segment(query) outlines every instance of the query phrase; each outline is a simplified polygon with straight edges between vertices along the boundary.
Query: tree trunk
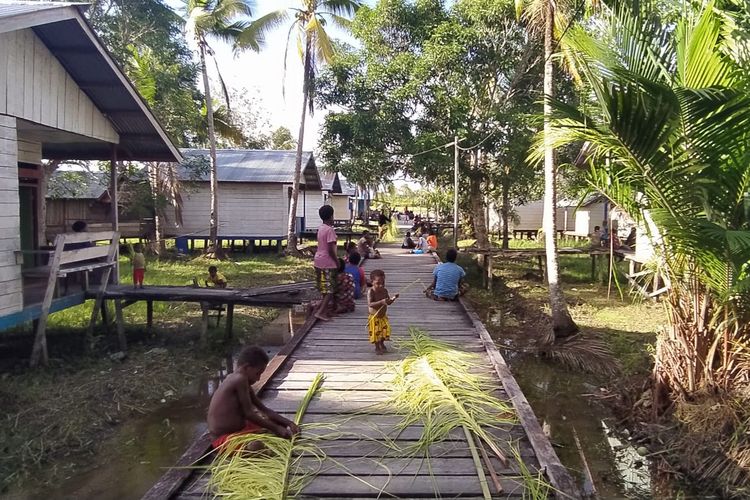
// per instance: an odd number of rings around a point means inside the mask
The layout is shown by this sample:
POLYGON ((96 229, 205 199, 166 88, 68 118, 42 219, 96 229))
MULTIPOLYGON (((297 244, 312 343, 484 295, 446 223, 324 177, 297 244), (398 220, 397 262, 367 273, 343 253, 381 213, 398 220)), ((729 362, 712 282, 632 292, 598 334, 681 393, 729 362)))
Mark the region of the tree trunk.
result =
MULTIPOLYGON (((47 212, 47 193, 49 180, 60 164, 61 160, 54 160, 47 163, 43 163, 41 167, 41 175, 38 188, 38 225, 37 242, 41 247, 47 244, 46 230, 47 212)), ((65 232, 65 227, 62 231, 65 232)))
POLYGON ((162 217, 160 213, 160 209, 158 205, 159 189, 159 165, 155 162, 150 162, 148 165, 149 180, 150 180, 152 196, 154 201, 154 240, 153 250, 159 255, 163 255, 166 251, 166 247, 164 238, 163 223, 162 217))
POLYGON ((481 179, 478 172, 479 164, 481 160, 480 152, 471 152, 471 161, 474 162, 472 176, 470 179, 470 190, 472 213, 472 219, 476 241, 476 246, 481 249, 487 249, 490 247, 485 218, 485 213, 484 198, 481 187, 481 179))
POLYGON ((296 154, 295 167, 292 191, 290 202, 288 223, 287 246, 286 252, 290 255, 299 256, 300 253, 297 247, 296 220, 297 206, 301 173, 302 169, 302 158, 304 133, 307 110, 309 103, 309 91, 310 79, 312 75, 311 46, 312 39, 307 34, 303 73, 303 100, 302 109, 296 154))
POLYGON ((209 237, 210 243, 209 248, 212 248, 214 256, 218 258, 222 257, 222 250, 218 244, 218 234, 219 216, 218 205, 219 201, 218 190, 217 162, 216 157, 216 143, 214 125, 213 107, 208 76, 207 72, 205 51, 206 52, 205 42, 199 40, 199 48, 201 68, 203 81, 207 115, 207 122, 209 139, 210 161, 210 200, 209 237))
POLYGON ((502 226, 502 249, 509 249, 509 216, 510 210, 509 181, 506 177, 503 181, 502 190, 502 204, 501 208, 502 226))
POLYGON ((550 140, 551 126, 550 120, 552 111, 550 100, 554 96, 553 79, 553 67, 554 21, 555 9, 551 0, 546 0, 544 50, 545 54, 544 77, 544 139, 545 143, 544 174, 545 186, 543 228, 545 238, 547 273, 553 331, 555 338, 567 337, 577 332, 578 328, 570 315, 559 278, 559 269, 557 249, 556 230, 556 162, 555 152, 550 140))

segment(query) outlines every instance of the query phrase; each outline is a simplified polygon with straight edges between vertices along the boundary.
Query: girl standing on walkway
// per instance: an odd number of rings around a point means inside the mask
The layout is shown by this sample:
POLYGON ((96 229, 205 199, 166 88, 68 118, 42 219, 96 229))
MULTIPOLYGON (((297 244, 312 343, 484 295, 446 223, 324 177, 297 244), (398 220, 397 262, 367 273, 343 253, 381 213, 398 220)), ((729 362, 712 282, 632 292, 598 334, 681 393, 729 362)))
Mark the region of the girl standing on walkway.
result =
POLYGON ((385 275, 384 271, 378 269, 371 272, 372 287, 368 291, 367 296, 369 316, 368 321, 369 342, 375 344, 376 354, 381 355, 387 352, 384 342, 390 339, 391 329, 387 314, 387 307, 393 303, 399 297, 398 293, 391 297, 388 291, 385 287, 385 275))

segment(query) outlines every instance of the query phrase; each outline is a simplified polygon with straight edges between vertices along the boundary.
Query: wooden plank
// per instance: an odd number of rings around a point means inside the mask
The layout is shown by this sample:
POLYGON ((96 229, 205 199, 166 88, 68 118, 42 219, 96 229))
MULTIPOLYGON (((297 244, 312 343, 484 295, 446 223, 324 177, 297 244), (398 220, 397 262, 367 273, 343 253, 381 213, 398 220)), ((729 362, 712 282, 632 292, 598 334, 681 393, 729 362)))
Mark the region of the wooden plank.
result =
POLYGON ((89 247, 70 250, 65 250, 62 255, 60 261, 61 265, 84 261, 88 260, 106 258, 110 253, 111 249, 117 245, 113 245, 100 245, 89 247))
POLYGON ((30 367, 36 367, 40 362, 46 366, 48 362, 48 357, 46 341, 46 326, 51 304, 53 299, 54 291, 57 279, 57 270, 60 264, 61 256, 64 246, 65 236, 57 236, 55 244, 55 250, 50 263, 51 272, 48 280, 44 297, 42 304, 41 314, 37 325, 37 329, 30 360, 30 367))
POLYGON ((493 366, 518 414, 521 423, 533 448, 540 465, 544 468, 548 478, 555 490, 555 495, 560 498, 580 498, 580 493, 574 481, 555 453, 549 440, 544 434, 534 413, 509 368, 484 325, 468 303, 462 297, 460 301, 466 310, 466 314, 471 318, 484 343, 493 366))
POLYGON ((66 239, 66 244, 75 243, 106 241, 110 241, 112 240, 117 241, 114 231, 97 231, 95 232, 65 233, 66 239))

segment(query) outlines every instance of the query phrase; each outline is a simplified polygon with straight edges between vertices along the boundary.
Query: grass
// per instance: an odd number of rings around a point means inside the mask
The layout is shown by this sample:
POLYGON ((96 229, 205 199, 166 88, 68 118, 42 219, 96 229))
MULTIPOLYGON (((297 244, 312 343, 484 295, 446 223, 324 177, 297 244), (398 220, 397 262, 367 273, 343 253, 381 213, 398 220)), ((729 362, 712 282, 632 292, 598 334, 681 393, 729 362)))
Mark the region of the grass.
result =
MULTIPOLYGON (((162 285, 191 285, 195 278, 203 287, 208 265, 216 265, 226 277, 230 287, 257 287, 296 282, 313 278, 312 267, 308 260, 263 254, 250 256, 243 255, 231 260, 218 262, 200 257, 189 259, 164 259, 148 258, 145 286, 162 285)), ((194 303, 154 302, 154 323, 156 330, 165 329, 173 330, 198 329, 201 317, 200 305, 194 303)), ((242 341, 253 342, 253 333, 277 316, 278 311, 271 308, 239 306, 235 308, 235 329, 242 341)), ((94 302, 88 301, 81 305, 61 311, 50 316, 48 328, 52 333, 86 329, 94 302)), ((128 329, 132 331, 141 331, 146 322, 146 302, 139 302, 124 309, 124 319, 128 329)), ((120 257, 120 282, 124 284, 132 283, 132 270, 129 257, 120 257)))

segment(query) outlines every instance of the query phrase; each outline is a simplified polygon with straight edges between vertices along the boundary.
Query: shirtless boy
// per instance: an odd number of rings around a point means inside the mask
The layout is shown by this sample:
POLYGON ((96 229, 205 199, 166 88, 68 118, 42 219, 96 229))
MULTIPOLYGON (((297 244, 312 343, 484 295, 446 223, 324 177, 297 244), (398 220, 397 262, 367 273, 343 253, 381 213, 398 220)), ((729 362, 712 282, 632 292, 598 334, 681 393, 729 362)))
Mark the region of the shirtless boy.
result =
POLYGON ((247 346, 240 352, 237 362, 237 369, 224 380, 213 395, 208 410, 208 428, 213 438, 212 444, 214 448, 222 447, 232 436, 269 431, 281 437, 290 438, 301 431, 296 424, 263 405, 252 389, 252 385, 259 380, 269 361, 267 354, 258 346, 247 346))

